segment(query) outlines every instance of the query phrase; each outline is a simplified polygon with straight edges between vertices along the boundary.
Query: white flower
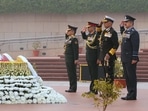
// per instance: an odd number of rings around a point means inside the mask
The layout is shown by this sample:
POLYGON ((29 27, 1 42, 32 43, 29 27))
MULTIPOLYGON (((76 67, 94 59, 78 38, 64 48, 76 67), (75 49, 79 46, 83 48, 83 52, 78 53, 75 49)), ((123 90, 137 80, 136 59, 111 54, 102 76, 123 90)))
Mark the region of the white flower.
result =
POLYGON ((25 101, 27 102, 25 103, 31 104, 33 102, 31 101, 33 100, 29 99, 25 101))
POLYGON ((12 95, 11 94, 10 99, 12 102, 13 104, 16 100, 16 98, 14 97, 17 97, 12 95))
POLYGON ((10 83, 14 83, 15 81, 11 78, 9 81, 10 83))
POLYGON ((4 82, 4 83, 8 84, 9 83, 9 79, 5 79, 4 82))
POLYGON ((18 87, 14 87, 15 92, 16 91, 19 91, 19 88, 18 87))
POLYGON ((33 98, 33 103, 36 104, 37 103, 37 99, 35 98, 33 98))
POLYGON ((44 103, 45 99, 45 98, 40 97, 38 98, 37 99, 37 100, 39 104, 44 103))
POLYGON ((43 85, 43 81, 41 77, 39 76, 36 77, 38 83, 40 83, 40 85, 43 85))
POLYGON ((3 91, 0 91, 0 97, 4 96, 4 95, 3 91))
POLYGON ((10 96, 9 95, 5 95, 6 100, 10 99, 10 96))
POLYGON ((16 91, 12 92, 14 93, 14 96, 18 96, 19 93, 16 91))
POLYGON ((11 101, 15 101, 15 98, 17 98, 13 95, 11 95, 10 98, 11 101))
POLYGON ((6 91, 4 91, 5 95, 8 95, 8 92, 6 91))
POLYGON ((4 81, 0 79, 0 83, 3 83, 4 81))
POLYGON ((7 81, 5 83, 1 83, 0 86, 0 103, 11 104, 15 104, 22 103, 20 104, 30 103, 28 104, 35 103, 33 104, 40 103, 48 103, 52 104, 57 103, 65 103, 67 101, 65 97, 62 95, 58 93, 52 88, 47 86, 43 86, 43 82, 41 78, 42 77, 26 76, 2 76, 4 77, 0 77, 0 81, 1 80, 7 81), (9 84, 10 83, 12 84, 9 84))
POLYGON ((22 96, 20 97, 21 101, 26 101, 26 98, 22 96))
POLYGON ((31 92, 29 95, 28 93, 28 98, 32 98, 33 96, 33 94, 31 92))
POLYGON ((5 101, 6 99, 6 97, 4 95, 2 98, 2 101, 5 101))
POLYGON ((8 101, 4 101, 5 104, 12 104, 10 100, 6 100, 8 101))
POLYGON ((30 95, 29 94, 25 94, 24 96, 26 99, 30 97, 30 95))
POLYGON ((39 93, 39 90, 33 90, 35 89, 31 90, 32 95, 33 94, 35 94, 39 93))
POLYGON ((24 92, 20 91, 19 94, 20 96, 24 96, 24 92))

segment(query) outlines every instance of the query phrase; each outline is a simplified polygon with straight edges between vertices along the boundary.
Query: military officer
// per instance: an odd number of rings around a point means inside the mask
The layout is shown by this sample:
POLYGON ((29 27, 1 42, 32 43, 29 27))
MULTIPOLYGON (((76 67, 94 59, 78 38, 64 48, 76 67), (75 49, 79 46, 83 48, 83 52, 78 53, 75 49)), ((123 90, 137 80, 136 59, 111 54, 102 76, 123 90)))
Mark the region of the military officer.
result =
POLYGON ((98 62, 97 64, 98 59, 99 55, 98 57, 99 52, 98 47, 99 42, 98 38, 100 37, 100 33, 101 27, 102 26, 98 26, 98 24, 92 22, 88 22, 87 27, 86 25, 82 31, 81 30, 82 37, 85 41, 86 39, 86 60, 88 65, 90 77, 91 77, 91 81, 89 89, 89 92, 86 93, 92 93, 90 92, 97 94, 97 90, 96 92, 93 88, 94 84, 94 80, 97 80, 98 78, 98 62), (86 34, 86 32, 88 29, 88 34, 86 34), (99 27, 97 28, 96 28, 97 26, 99 27))
POLYGON ((70 93, 74 92, 74 94, 77 90, 77 79, 76 68, 78 63, 79 51, 78 52, 79 48, 78 40, 75 36, 77 28, 78 27, 76 27, 69 25, 68 24, 68 29, 66 31, 65 37, 66 39, 64 47, 65 45, 65 59, 67 71, 68 75, 69 81, 70 86, 68 90, 65 90, 65 92, 70 92, 70 93))
POLYGON ((99 59, 101 64, 102 62, 102 65, 105 65, 106 63, 107 67, 108 68, 104 68, 107 70, 105 70, 106 72, 104 73, 107 73, 106 77, 110 79, 107 80, 110 80, 110 83, 113 83, 114 79, 114 68, 116 57, 116 50, 117 50, 119 45, 118 41, 118 37, 117 33, 112 26, 114 22, 114 19, 112 17, 106 16, 105 17, 102 21, 105 29, 102 32, 100 36, 100 45, 99 43, 100 48, 100 52, 99 59))
POLYGON ((126 97, 122 97, 121 99, 126 100, 136 100, 137 98, 137 84, 136 69, 137 63, 139 60, 138 56, 139 46, 139 33, 135 30, 134 25, 134 21, 137 20, 133 17, 128 15, 125 15, 125 19, 123 21, 120 26, 120 30, 123 38, 122 37, 121 50, 121 60, 123 65, 125 80, 126 78, 127 89, 128 93, 127 93, 126 97))

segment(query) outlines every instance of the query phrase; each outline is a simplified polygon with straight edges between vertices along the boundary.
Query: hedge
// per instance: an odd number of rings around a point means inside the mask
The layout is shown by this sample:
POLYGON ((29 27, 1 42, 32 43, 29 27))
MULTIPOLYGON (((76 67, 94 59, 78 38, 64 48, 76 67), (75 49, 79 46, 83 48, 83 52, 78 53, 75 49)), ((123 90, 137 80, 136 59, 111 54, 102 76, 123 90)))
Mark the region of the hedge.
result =
POLYGON ((0 0, 0 13, 48 13, 67 14, 75 14, 82 13, 101 12, 122 12, 136 13, 143 12, 148 12, 148 7, 147 9, 148 4, 147 0, 0 0))

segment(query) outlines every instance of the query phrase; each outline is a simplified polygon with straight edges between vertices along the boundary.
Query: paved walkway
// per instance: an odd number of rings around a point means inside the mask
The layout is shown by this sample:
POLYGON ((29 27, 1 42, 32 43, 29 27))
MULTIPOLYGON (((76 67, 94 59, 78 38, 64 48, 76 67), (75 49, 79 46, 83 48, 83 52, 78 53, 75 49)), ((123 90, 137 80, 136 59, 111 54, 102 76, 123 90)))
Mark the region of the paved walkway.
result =
MULTIPOLYGON (((45 80, 44 85, 52 87, 54 89, 58 92, 62 94, 67 98, 68 102, 65 104, 25 104, 9 105, 1 104, 0 107, 0 111, 100 111, 93 105, 93 101, 87 98, 82 97, 81 94, 84 92, 88 91, 89 82, 78 82, 78 88, 77 93, 66 93, 65 90, 66 89, 68 88, 68 84, 70 84, 66 81, 46 81, 45 80)), ((148 102, 148 83, 145 83, 142 82, 138 83, 138 97, 136 101, 124 101, 119 98, 119 99, 112 104, 108 106, 107 111, 147 111, 148 109, 147 100, 148 102)), ((126 89, 127 88, 123 89, 121 97, 126 95, 126 89)))

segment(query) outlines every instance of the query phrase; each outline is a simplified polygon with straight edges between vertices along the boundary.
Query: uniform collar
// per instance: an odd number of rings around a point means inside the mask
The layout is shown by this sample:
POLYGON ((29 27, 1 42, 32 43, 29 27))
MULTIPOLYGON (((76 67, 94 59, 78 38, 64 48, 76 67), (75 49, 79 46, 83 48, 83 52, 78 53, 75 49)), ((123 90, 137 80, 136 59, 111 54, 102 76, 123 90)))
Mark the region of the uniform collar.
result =
POLYGON ((96 33, 96 31, 92 32, 94 33, 89 33, 89 35, 95 35, 96 33))
POLYGON ((126 29, 126 31, 129 31, 134 28, 132 27, 128 27, 130 28, 126 29))
POLYGON ((106 27, 105 31, 109 32, 111 28, 111 27, 107 28, 106 27))
POLYGON ((76 37, 74 35, 70 35, 69 38, 70 39, 76 37))

